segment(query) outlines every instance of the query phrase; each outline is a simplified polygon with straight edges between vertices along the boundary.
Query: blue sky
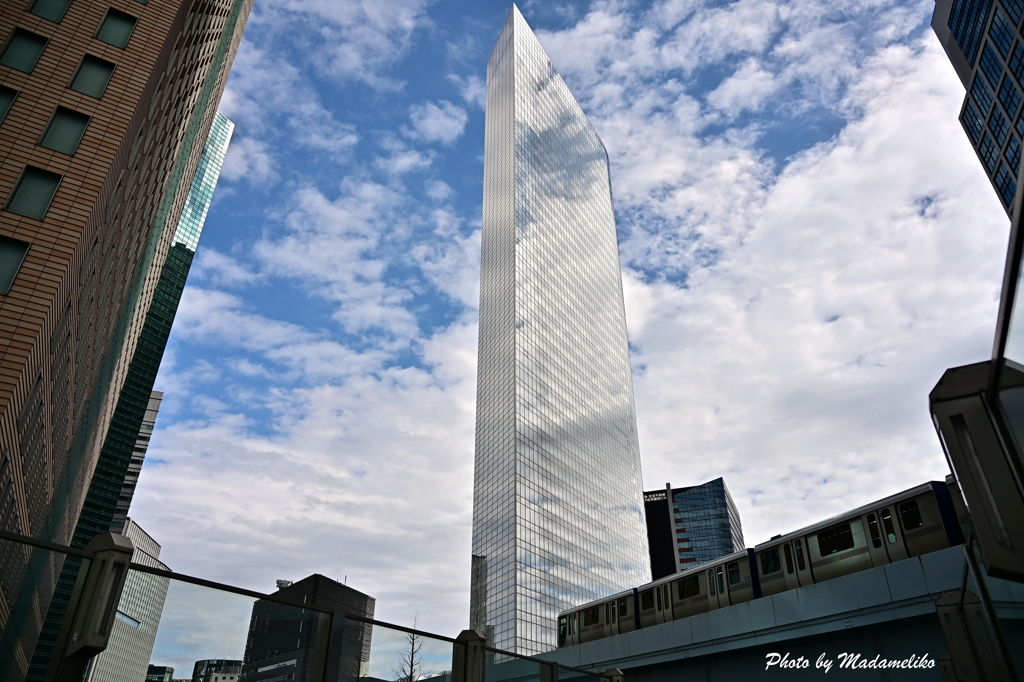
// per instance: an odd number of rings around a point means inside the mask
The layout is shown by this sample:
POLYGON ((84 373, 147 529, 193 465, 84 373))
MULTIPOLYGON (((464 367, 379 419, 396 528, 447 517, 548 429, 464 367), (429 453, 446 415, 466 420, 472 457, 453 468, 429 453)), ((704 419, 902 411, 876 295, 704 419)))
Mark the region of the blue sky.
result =
MULTIPOLYGON (((519 6, 605 142, 612 164, 645 486, 688 485, 723 475, 739 505, 749 545, 948 472, 927 410, 927 395, 945 368, 989 357, 1009 223, 956 120, 964 92, 928 27, 933 2, 793 0, 560 2, 529 0, 519 6)), ((164 547, 163 559, 175 570, 260 590, 318 571, 377 597, 377 617, 454 636, 467 623, 485 62, 510 6, 507 2, 423 0, 257 0, 221 108, 238 125, 156 385, 167 394, 131 512, 164 547)))

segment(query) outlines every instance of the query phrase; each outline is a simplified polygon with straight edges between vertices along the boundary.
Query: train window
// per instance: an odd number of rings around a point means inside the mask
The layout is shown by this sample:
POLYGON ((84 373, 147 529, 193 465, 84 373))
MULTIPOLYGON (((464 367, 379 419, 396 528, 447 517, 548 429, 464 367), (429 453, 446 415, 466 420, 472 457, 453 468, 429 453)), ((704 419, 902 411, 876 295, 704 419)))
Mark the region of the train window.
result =
POLYGON ((800 571, 804 571, 806 567, 802 545, 802 541, 798 539, 794 541, 794 545, 796 554, 798 569, 800 571))
POLYGON ((617 623, 616 603, 613 601, 611 604, 611 623, 617 623))
POLYGON ((560 641, 564 641, 567 634, 567 616, 560 616, 558 624, 558 636, 560 641))
POLYGON ((656 591, 657 605, 657 611, 661 611, 663 607, 662 602, 662 592, 659 585, 656 591))
POLYGON ((793 562, 792 551, 790 546, 788 543, 783 546, 785 559, 786 569, 787 574, 792 574, 794 569, 793 568, 793 562))
POLYGON ((739 562, 732 562, 727 566, 728 570, 729 578, 729 584, 734 585, 739 583, 741 578, 740 573, 739 562))
POLYGON ((619 615, 624 618, 628 616, 628 602, 626 598, 621 598, 619 601, 619 615))
POLYGON ((716 570, 717 576, 718 590, 720 594, 725 594, 724 574, 723 567, 719 566, 716 570))
POLYGON ((881 537, 876 516, 873 514, 869 514, 867 518, 869 530, 871 537, 873 546, 879 549, 882 545, 881 537))
POLYGON ((605 603, 605 618, 604 622, 608 624, 612 623, 610 613, 611 607, 611 603, 605 603))
POLYGON ((778 548, 774 548, 761 554, 761 558, 762 574, 766 575, 777 572, 781 570, 781 562, 778 548))
POLYGON ((600 620, 600 610, 599 606, 595 606, 583 610, 583 627, 586 627, 599 624, 600 620))
POLYGON ((578 628, 578 619, 579 613, 574 613, 571 617, 571 634, 577 634, 578 628))
POLYGON ((851 527, 849 523, 845 523, 833 527, 822 532, 817 535, 820 556, 825 557, 838 552, 853 548, 855 544, 851 527))
POLYGON ((714 574, 714 570, 708 570, 708 580, 710 595, 714 596, 716 595, 714 574))
POLYGON ((896 543, 897 538, 893 524, 891 514, 887 508, 881 511, 881 518, 888 542, 892 544, 896 543))
POLYGON ((915 499, 899 505, 900 517, 904 530, 910 530, 923 526, 923 522, 918 503, 915 499))
POLYGON ((648 611, 654 609, 654 589, 649 589, 640 593, 641 609, 643 611, 648 611))

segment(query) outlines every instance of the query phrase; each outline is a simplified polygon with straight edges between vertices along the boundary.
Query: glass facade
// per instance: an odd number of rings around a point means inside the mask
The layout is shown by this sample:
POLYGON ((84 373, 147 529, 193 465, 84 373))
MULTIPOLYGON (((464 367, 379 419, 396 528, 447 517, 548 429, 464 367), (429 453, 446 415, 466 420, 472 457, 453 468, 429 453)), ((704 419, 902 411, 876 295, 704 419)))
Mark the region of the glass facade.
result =
POLYGON ((556 621, 559 611, 646 582, 649 575, 642 497, 642 483, 616 234, 606 149, 518 10, 513 6, 488 63, 485 146, 471 612, 471 626, 484 631, 493 646, 529 655, 556 647, 556 621))
POLYGON ((682 569, 690 568, 740 550, 744 548, 743 534, 738 509, 722 478, 718 478, 702 485, 672 490, 674 529, 675 539, 682 569))
POLYGON ((1024 136, 1024 118, 1021 105, 1024 80, 1024 42, 1020 27, 1024 12, 1024 4, 1016 0, 954 0, 946 23, 952 40, 958 47, 968 68, 961 76, 968 91, 961 112, 960 120, 1005 210, 1010 213, 1017 187, 1021 154, 1021 141, 1024 136))
MULTIPOLYGON (((83 548, 97 534, 110 531, 121 532, 145 450, 139 444, 147 446, 156 417, 153 386, 212 196, 226 152, 234 124, 218 112, 214 120, 183 209, 163 268, 104 441, 71 542, 72 547, 83 548)), ((69 557, 64 564, 37 644, 32 666, 26 678, 29 682, 41 682, 80 566, 77 557, 69 557)))

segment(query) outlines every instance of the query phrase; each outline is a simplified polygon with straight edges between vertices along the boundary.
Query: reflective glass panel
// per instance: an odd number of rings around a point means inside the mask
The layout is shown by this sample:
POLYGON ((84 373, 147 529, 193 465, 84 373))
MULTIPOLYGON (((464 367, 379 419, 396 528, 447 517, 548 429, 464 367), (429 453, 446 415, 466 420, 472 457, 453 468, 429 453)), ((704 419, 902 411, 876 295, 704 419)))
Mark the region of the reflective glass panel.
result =
POLYGON ((42 53, 47 43, 47 39, 42 36, 17 28, 12 35, 0 60, 1 64, 26 73, 31 72, 42 53))
POLYGON ((115 68, 115 64, 87 54, 83 59, 71 85, 71 89, 96 98, 101 97, 115 68))
POLYGON ((89 122, 90 117, 63 107, 58 107, 40 143, 41 146, 70 155, 74 154, 84 134, 89 122))
POLYGON ((71 4, 71 0, 36 0, 31 7, 31 13, 57 23, 59 23, 67 9, 71 4))
POLYGON ((39 220, 43 218, 55 194, 61 180, 62 176, 58 174, 31 166, 26 166, 5 207, 8 211, 39 220))

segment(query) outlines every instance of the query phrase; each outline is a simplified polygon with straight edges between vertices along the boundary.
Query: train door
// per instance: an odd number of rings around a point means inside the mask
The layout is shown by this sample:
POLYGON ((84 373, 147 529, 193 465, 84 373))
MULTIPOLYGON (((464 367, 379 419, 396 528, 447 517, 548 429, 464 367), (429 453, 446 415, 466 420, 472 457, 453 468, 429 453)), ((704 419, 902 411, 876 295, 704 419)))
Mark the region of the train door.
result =
POLYGON ((797 538, 792 541, 794 556, 794 560, 796 573, 800 586, 804 586, 812 584, 814 580, 811 570, 810 561, 807 544, 805 538, 797 538))
POLYGON ((882 530, 882 526, 878 512, 872 512, 862 516, 862 522, 867 531, 867 535, 866 539, 870 557, 872 562, 872 566, 876 567, 884 565, 890 562, 885 547, 886 541, 883 537, 882 530))
POLYGON ((787 542, 782 545, 783 561, 783 569, 787 590, 795 589, 800 586, 797 571, 797 567, 792 542, 787 542))
POLYGON ((671 611, 671 604, 669 590, 669 584, 656 585, 654 589, 655 594, 656 610, 655 614, 657 623, 660 624, 672 620, 671 611))
POLYGON ((882 535, 883 545, 890 561, 894 562, 909 558, 902 534, 902 531, 897 521, 894 517, 894 507, 886 507, 878 512, 882 535))
POLYGON ((730 605, 726 584, 724 566, 718 566, 710 569, 706 572, 709 588, 709 605, 711 609, 721 608, 730 605))

